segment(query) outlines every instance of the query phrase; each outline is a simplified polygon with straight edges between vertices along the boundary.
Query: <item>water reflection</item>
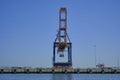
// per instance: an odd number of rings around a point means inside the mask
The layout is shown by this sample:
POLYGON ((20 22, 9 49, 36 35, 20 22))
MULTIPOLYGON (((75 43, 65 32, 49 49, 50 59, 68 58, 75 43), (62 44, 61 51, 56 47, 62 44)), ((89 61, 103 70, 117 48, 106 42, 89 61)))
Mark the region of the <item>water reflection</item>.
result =
POLYGON ((72 80, 72 74, 52 74, 52 80, 72 80))

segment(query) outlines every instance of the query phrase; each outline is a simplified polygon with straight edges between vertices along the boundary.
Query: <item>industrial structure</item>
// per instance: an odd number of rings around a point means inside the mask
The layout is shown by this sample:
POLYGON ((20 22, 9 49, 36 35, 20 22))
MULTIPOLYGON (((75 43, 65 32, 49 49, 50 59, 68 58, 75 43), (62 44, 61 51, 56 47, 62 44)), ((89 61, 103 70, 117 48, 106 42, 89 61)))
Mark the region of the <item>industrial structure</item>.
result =
POLYGON ((67 9, 65 8, 60 8, 59 15, 59 27, 58 31, 57 36, 53 45, 53 68, 72 68, 72 43, 71 43, 67 33, 67 9), (63 55, 67 54, 67 62, 58 62, 56 61, 57 59, 56 55, 60 55, 58 56, 63 59, 66 57, 63 55))

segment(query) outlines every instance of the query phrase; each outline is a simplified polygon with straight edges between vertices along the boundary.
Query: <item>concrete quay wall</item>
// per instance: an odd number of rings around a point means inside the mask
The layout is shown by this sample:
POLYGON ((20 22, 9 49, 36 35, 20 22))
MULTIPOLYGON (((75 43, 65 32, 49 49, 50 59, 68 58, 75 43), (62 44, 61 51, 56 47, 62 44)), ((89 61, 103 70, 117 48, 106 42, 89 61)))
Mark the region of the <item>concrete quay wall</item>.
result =
POLYGON ((120 69, 106 69, 102 68, 104 69, 98 68, 80 68, 66 69, 60 69, 46 68, 0 68, 0 74, 7 73, 67 73, 80 74, 84 74, 82 73, 89 74, 106 74, 104 73, 111 74, 120 74, 120 69))

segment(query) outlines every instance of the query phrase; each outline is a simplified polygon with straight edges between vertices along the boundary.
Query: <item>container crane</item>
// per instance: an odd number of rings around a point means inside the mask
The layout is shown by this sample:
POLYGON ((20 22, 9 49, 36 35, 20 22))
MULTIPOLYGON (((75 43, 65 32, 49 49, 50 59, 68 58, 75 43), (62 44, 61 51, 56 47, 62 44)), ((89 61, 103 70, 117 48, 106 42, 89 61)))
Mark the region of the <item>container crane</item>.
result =
POLYGON ((58 31, 57 36, 53 45, 53 68, 72 68, 72 43, 71 43, 67 33, 67 9, 65 8, 60 8, 59 13, 59 27, 58 31), (56 62, 56 58, 57 60, 56 55, 59 55, 60 58, 64 58, 65 53, 66 55, 65 51, 66 51, 68 56, 67 57, 68 61, 67 59, 67 62, 56 62))

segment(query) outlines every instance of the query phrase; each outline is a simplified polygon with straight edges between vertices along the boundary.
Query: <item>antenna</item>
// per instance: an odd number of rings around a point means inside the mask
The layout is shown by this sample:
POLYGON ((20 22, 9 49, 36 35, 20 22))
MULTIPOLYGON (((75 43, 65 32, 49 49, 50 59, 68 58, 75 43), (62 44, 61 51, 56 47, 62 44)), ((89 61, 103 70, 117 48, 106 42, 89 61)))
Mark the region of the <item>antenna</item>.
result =
POLYGON ((96 55, 96 45, 92 46, 94 47, 94 52, 95 64, 95 68, 96 66, 96 60, 97 62, 96 55))
POLYGON ((117 63, 118 69, 120 67, 119 64, 119 56, 117 56, 117 63))

